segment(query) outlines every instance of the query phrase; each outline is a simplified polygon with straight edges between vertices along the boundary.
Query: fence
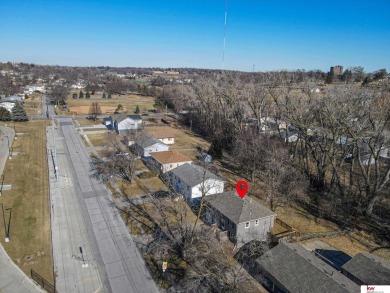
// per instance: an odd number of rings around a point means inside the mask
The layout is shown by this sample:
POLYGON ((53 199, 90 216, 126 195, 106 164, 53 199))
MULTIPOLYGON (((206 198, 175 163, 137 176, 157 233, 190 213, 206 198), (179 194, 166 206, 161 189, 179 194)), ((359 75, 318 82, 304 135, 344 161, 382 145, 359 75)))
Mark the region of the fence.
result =
POLYGON ((53 285, 46 280, 32 269, 31 270, 31 278, 45 290, 50 293, 57 293, 57 291, 55 289, 55 285, 53 285))
POLYGON ((302 234, 294 228, 289 225, 283 221, 277 218, 276 217, 275 221, 277 224, 288 230, 287 232, 282 232, 275 235, 273 235, 275 240, 275 241, 279 242, 281 239, 285 238, 289 238, 293 240, 294 240, 293 237, 298 237, 302 236, 302 234))

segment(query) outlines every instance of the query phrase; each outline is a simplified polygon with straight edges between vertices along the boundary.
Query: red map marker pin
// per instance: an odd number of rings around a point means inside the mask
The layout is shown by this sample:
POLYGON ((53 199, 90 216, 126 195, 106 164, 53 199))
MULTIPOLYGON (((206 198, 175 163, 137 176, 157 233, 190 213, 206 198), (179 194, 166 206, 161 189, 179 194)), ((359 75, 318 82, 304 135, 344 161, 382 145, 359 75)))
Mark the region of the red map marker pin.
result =
POLYGON ((239 196, 241 199, 244 198, 248 190, 248 185, 246 181, 242 180, 241 180, 237 182, 236 186, 236 190, 239 195, 239 196))

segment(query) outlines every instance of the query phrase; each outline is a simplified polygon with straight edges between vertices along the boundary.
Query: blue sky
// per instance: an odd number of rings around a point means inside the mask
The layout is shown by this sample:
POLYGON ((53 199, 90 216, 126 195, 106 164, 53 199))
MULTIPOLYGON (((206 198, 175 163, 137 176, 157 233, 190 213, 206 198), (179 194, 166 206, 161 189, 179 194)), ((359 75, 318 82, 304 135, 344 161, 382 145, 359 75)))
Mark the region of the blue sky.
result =
MULTIPOLYGON (((0 0, 0 61, 11 61, 43 64, 79 66, 195 67, 200 68, 222 68, 225 0, 167 0, 163 1, 149 0, 94 0, 0 0)), ((362 66, 369 72, 382 68, 390 69, 390 0, 323 1, 277 0, 228 0, 228 11, 226 37, 225 69, 252 71, 263 71, 283 69, 319 69, 327 71, 331 65, 362 66)))

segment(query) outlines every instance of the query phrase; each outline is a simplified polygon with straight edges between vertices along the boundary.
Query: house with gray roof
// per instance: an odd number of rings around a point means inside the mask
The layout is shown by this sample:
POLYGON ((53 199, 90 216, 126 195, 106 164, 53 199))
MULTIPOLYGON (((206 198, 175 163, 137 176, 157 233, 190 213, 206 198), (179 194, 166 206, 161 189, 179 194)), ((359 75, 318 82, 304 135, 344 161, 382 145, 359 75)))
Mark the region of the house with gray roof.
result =
POLYGON ((342 273, 359 285, 390 285, 390 263, 375 255, 370 253, 359 253, 342 266, 342 273))
POLYGON ((114 115, 108 117, 103 119, 103 123, 108 127, 109 127, 114 130, 120 135, 127 135, 134 132, 134 131, 142 129, 142 117, 139 115, 114 114, 114 115))
POLYGON ((211 172, 204 168, 200 166, 193 164, 186 163, 168 172, 167 179, 172 188, 177 192, 183 194, 186 198, 189 201, 193 204, 198 204, 202 195, 208 196, 212 194, 220 193, 224 191, 224 181, 220 178, 211 172))
POLYGON ((231 241, 239 247, 250 241, 254 240, 265 241, 268 234, 274 225, 275 213, 258 202, 247 196, 242 199, 237 195, 236 191, 230 191, 208 196, 205 199, 206 208, 205 221, 210 224, 217 224, 221 230, 227 231, 229 240, 231 241))
POLYGON ((169 150, 169 146, 165 144, 158 139, 153 137, 149 137, 145 136, 147 137, 142 137, 136 140, 132 146, 132 149, 134 153, 145 158, 150 157, 152 152, 158 152, 167 151, 169 150))
POLYGON ((270 292, 284 292, 299 293, 303 292, 320 293, 337 293, 360 292, 360 286, 359 286, 335 269, 297 243, 279 243, 278 245, 265 253, 255 261, 256 265, 256 271, 253 276, 260 281, 270 292))

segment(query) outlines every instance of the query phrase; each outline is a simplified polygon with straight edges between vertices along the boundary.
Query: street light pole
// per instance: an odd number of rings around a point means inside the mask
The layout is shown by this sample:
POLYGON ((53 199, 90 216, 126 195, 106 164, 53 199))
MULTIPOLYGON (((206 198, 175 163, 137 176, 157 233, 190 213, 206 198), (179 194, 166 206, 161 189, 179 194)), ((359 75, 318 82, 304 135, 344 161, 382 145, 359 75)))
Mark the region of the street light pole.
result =
POLYGON ((17 135, 15 125, 15 121, 13 121, 14 123, 14 129, 15 135, 14 139, 17 140, 17 135))
POLYGON ((10 160, 12 156, 12 154, 10 150, 10 145, 9 138, 6 134, 5 138, 6 136, 8 143, 9 157, 10 160))

